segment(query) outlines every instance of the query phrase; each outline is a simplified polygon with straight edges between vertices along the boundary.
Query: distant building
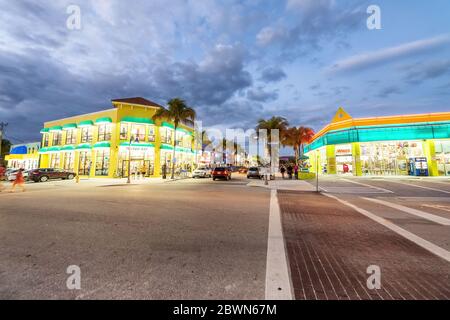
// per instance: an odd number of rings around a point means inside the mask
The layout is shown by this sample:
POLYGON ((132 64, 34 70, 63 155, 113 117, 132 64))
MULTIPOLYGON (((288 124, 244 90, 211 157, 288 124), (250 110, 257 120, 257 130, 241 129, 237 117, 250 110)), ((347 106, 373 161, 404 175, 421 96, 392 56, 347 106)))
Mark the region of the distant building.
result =
POLYGON ((371 175, 415 175, 450 176, 450 112, 376 117, 354 119, 340 107, 331 123, 326 126, 314 136, 312 142, 305 147, 305 152, 308 157, 312 168, 316 168, 317 160, 319 164, 320 172, 330 174, 351 174, 356 176, 371 175))
POLYGON ((33 143, 17 144, 11 146, 9 155, 6 156, 5 159, 7 162, 7 168, 12 168, 17 169, 21 168, 27 170, 34 169, 39 167, 39 158, 40 142, 31 142, 33 143))
POLYGON ((174 160, 176 168, 192 168, 195 156, 194 147, 194 125, 192 121, 181 122, 175 133, 174 124, 168 119, 154 122, 153 117, 161 106, 149 100, 138 97, 112 100, 113 108, 97 112, 46 122, 42 131, 42 148, 40 152, 40 168, 58 168, 73 171, 81 176, 98 177, 126 177, 130 167, 130 174, 138 173, 144 176, 160 176, 165 163, 168 173, 174 160), (174 142, 175 140, 175 159, 173 159, 174 142))

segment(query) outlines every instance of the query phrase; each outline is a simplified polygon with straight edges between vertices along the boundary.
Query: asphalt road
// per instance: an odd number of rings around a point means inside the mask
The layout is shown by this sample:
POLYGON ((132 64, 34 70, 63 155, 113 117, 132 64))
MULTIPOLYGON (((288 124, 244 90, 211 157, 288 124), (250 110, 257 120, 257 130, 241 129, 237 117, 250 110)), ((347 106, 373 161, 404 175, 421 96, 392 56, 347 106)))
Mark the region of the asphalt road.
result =
POLYGON ((78 186, 72 181, 27 185, 27 192, 0 193, 0 299, 264 299, 270 192, 266 189, 246 187, 247 181, 236 176, 232 181, 191 180, 140 185, 113 184, 104 186, 83 180, 78 186), (66 284, 69 275, 65 272, 70 265, 79 266, 81 271, 81 290, 68 290, 66 284))

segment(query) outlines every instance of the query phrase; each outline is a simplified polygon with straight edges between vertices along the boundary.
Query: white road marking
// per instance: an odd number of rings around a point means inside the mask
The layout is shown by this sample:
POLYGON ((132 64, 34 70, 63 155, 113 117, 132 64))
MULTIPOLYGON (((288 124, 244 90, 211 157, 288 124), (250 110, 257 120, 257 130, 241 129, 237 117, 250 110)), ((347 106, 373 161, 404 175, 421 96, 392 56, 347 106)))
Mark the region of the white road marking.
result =
POLYGON ((418 185, 404 182, 400 181, 393 180, 389 180, 389 182, 392 182, 416 187, 429 190, 440 192, 448 194, 450 194, 450 191, 443 190, 429 187, 423 186, 418 185))
POLYGON ((414 215, 433 222, 437 223, 437 224, 449 226, 450 224, 450 219, 446 219, 446 218, 435 215, 419 210, 411 208, 401 205, 390 202, 385 201, 378 199, 369 198, 363 197, 363 199, 373 202, 399 210, 405 212, 409 214, 414 215))
POLYGON ((404 229, 399 227, 393 223, 370 212, 364 209, 358 207, 344 200, 342 200, 335 196, 328 194, 324 193, 324 195, 334 199, 351 208, 384 226, 400 235, 418 245, 432 253, 442 258, 448 262, 450 262, 450 252, 410 232, 404 229))
POLYGON ((450 212, 450 207, 449 207, 442 205, 425 204, 422 204, 422 206, 428 207, 440 210, 444 210, 445 211, 450 212))
POLYGON ((292 300, 293 297, 286 251, 282 228, 280 210, 277 195, 277 190, 271 190, 270 208, 267 255, 265 296, 266 300, 292 300))
POLYGON ((349 179, 342 178, 342 180, 359 185, 374 189, 381 191, 383 191, 385 193, 394 193, 393 191, 383 188, 374 186, 367 184, 359 182, 354 181, 349 179))

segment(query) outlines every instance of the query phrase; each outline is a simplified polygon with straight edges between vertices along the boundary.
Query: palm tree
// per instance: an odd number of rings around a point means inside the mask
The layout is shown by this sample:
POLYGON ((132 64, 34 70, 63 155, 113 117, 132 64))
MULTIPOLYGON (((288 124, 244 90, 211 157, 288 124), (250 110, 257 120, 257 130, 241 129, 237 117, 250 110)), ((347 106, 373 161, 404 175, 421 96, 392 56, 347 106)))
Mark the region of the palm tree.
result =
POLYGON ((179 98, 173 98, 168 103, 168 108, 163 107, 157 110, 157 111, 153 117, 153 120, 157 120, 166 119, 173 122, 174 126, 173 152, 172 159, 172 168, 171 179, 174 179, 175 171, 175 165, 174 158, 175 160, 176 142, 176 131, 179 126, 180 122, 187 120, 195 120, 196 114, 194 109, 186 105, 185 101, 179 98))
POLYGON ((263 129, 267 130, 268 147, 268 151, 271 162, 272 156, 272 149, 271 145, 272 141, 272 137, 271 136, 272 130, 279 130, 280 137, 282 137, 289 124, 287 120, 285 119, 286 118, 273 116, 273 117, 267 120, 261 119, 258 122, 258 124, 256 128, 257 134, 258 137, 259 135, 259 130, 263 129))
POLYGON ((281 138, 281 142, 283 146, 292 146, 294 150, 295 159, 295 163, 298 164, 298 161, 300 154, 303 155, 303 149, 305 144, 310 142, 314 135, 314 131, 310 128, 301 126, 299 127, 292 127, 285 130, 281 138))
POLYGON ((308 127, 305 127, 301 126, 297 129, 300 131, 300 155, 303 155, 304 151, 304 148, 305 144, 310 143, 315 134, 314 130, 308 127))

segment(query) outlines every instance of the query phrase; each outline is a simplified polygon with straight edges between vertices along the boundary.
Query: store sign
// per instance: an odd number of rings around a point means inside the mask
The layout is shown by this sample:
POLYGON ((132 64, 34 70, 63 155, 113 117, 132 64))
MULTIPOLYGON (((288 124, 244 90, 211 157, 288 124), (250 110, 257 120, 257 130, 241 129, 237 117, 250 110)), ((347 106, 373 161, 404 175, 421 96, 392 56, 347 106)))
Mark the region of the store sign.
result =
MULTIPOLYGON (((137 147, 133 146, 132 148, 131 146, 131 152, 145 152, 153 148, 147 147, 137 147)), ((130 147, 126 146, 121 146, 120 149, 120 151, 127 151, 127 153, 130 149, 130 147)))
POLYGON ((352 149, 350 144, 346 145, 337 145, 335 150, 336 156, 341 155, 351 155, 352 153, 352 149))

